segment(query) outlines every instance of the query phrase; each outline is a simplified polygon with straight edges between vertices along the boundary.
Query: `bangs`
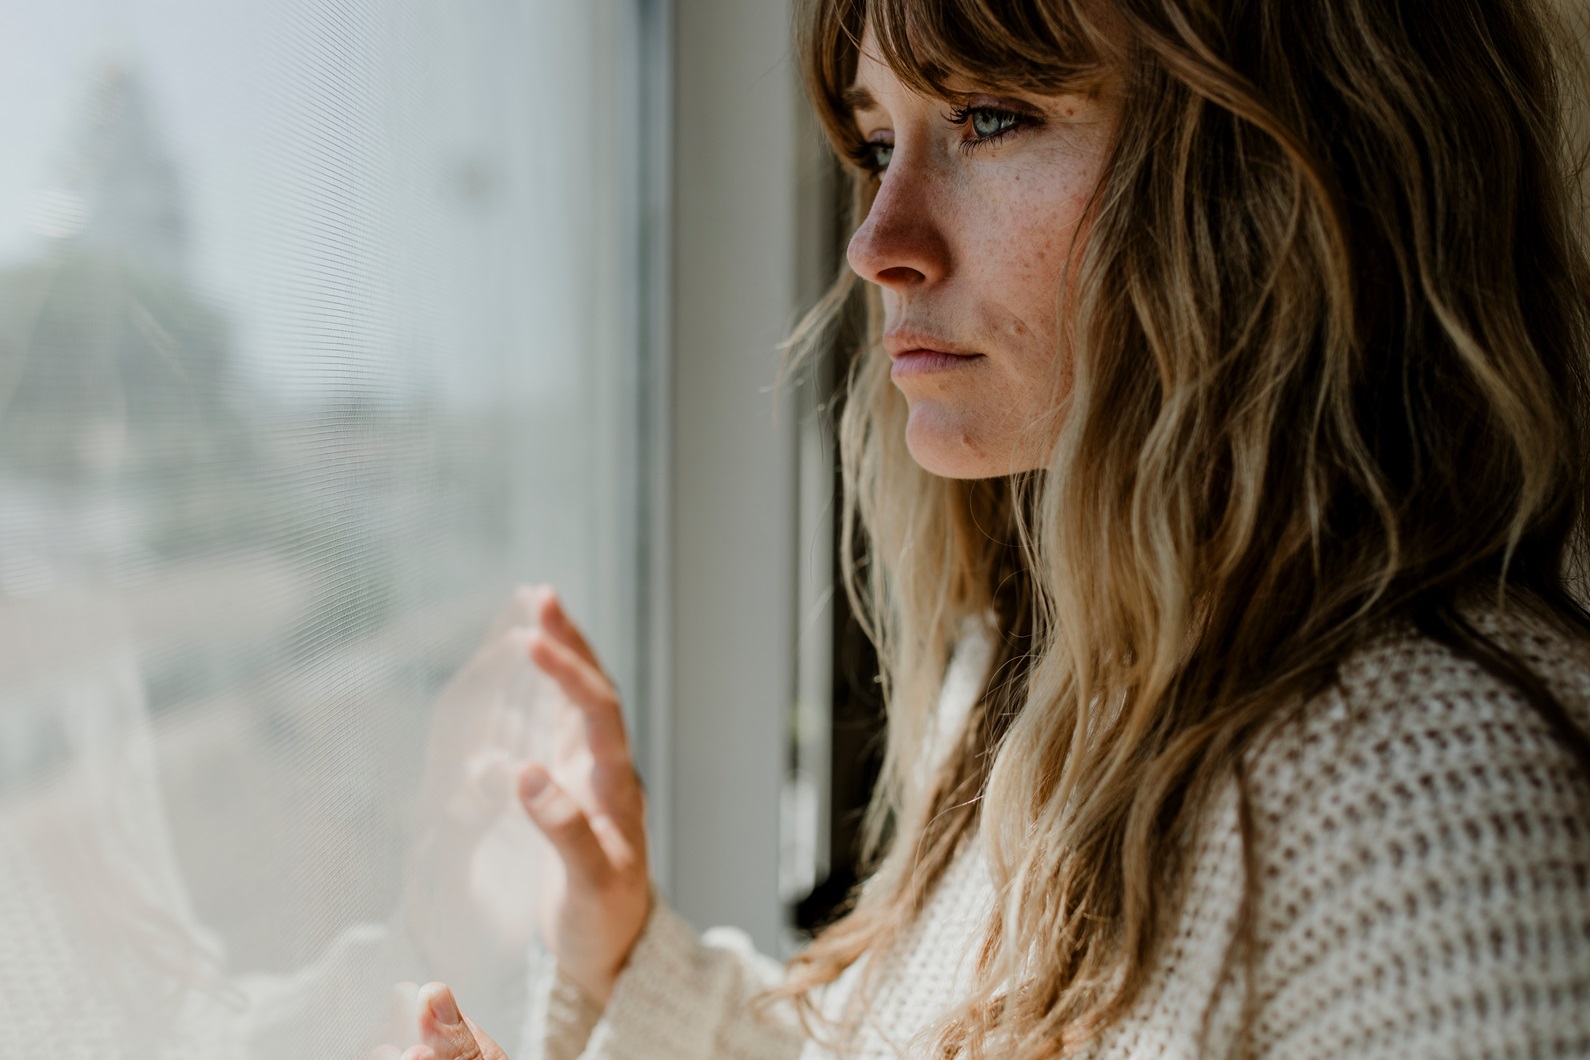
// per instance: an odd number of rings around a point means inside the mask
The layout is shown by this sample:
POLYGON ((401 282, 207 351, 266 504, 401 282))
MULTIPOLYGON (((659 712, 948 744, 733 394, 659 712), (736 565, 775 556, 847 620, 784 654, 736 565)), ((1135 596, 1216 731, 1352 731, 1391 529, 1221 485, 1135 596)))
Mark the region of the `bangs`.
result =
POLYGON ((859 143, 846 93, 855 78, 861 39, 870 20, 882 60, 908 89, 926 96, 955 100, 961 93, 950 89, 950 82, 965 81, 986 88, 1051 96, 1092 90, 1120 60, 1118 34, 1106 34, 1097 5, 1086 0, 1002 3, 997 0, 811 0, 803 26, 802 54, 807 90, 829 138, 843 157, 859 143))

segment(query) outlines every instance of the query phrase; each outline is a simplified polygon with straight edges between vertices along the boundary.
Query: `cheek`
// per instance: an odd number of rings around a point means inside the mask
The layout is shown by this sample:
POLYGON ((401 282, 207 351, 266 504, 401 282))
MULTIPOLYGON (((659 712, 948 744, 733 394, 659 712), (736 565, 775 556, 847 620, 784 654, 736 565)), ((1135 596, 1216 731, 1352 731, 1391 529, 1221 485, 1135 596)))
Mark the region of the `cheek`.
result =
MULTIPOLYGON (((917 380, 903 388, 911 409, 905 438, 915 460, 931 472, 952 477, 981 477, 1041 466, 1054 432, 1048 416, 1069 388, 1072 374, 1068 351, 1061 348, 1061 316, 1068 263, 1080 245, 1079 233, 1092 185, 1065 168, 1063 159, 1042 158, 1024 167, 990 165, 970 169, 968 177, 942 205, 953 265, 938 308, 957 323, 957 334, 987 354, 987 364, 974 375, 917 380)), ((884 289, 886 306, 894 292, 884 289)))
POLYGON ((967 205, 963 261, 967 280, 977 288, 980 302, 991 311, 992 320, 985 321, 1000 332, 1046 350, 1053 351, 1068 263, 1075 257, 1087 202, 1087 190, 1070 181, 1017 175, 980 195, 979 201, 967 205))
POLYGON ((974 331, 990 355, 989 371, 971 385, 925 386, 913 391, 906 442, 919 463, 938 474, 961 478, 1008 474, 1011 470, 1040 466, 1053 431, 1036 426, 1069 388, 1072 373, 1068 351, 1062 349, 1060 324, 1068 259, 1079 245, 1078 230, 1086 208, 1088 188, 1022 174, 960 202, 962 308, 975 307, 974 331))

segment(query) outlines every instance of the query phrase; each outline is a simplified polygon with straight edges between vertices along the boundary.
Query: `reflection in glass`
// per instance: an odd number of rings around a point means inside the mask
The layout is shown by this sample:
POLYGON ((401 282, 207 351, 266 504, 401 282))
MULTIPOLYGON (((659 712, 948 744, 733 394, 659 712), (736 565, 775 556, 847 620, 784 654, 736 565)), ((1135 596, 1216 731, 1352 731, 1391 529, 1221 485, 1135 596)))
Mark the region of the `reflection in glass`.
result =
POLYGON ((521 1025, 534 896, 534 838, 508 796, 511 764, 534 752, 561 707, 524 662, 524 601, 503 606, 516 582, 556 580, 620 668, 633 657, 633 445, 633 390, 628 183, 620 178, 626 97, 614 74, 619 5, 552 0, 524 3, 131 3, 115 8, 74 0, 28 9, 26 33, 0 43, 10 82, 0 119, 0 397, 0 1027, 0 1055, 139 1057, 352 1057, 402 1032, 390 1019, 396 981, 449 978, 472 1013, 502 1029, 521 1025), (548 84, 581 106, 546 107, 548 84))

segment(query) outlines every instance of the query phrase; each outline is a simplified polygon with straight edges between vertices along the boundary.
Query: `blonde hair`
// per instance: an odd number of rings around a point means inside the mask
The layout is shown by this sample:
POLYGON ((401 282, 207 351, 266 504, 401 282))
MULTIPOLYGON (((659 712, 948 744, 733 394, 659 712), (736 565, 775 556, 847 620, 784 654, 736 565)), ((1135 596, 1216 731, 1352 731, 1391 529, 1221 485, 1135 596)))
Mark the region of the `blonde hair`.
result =
MULTIPOLYGON (((1188 873, 1184 857, 1216 792, 1241 781, 1244 760, 1276 726, 1332 680, 1336 664, 1390 620, 1410 620, 1519 685, 1590 769, 1590 746, 1539 682, 1465 622, 1457 604, 1478 589, 1533 606, 1579 632, 1590 628, 1567 587, 1583 500, 1590 286, 1545 14, 1524 0, 1451 0, 1410 30, 1396 0, 1306 0, 1281 7, 1224 0, 809 0, 801 14, 807 90, 839 154, 860 148, 844 97, 869 22, 884 60, 914 91, 946 97, 949 77, 1035 94, 1086 90, 1112 75, 1123 85, 1122 117, 1077 262, 1065 344, 1076 353, 1051 460, 1035 473, 971 483, 933 477, 904 448, 905 402, 889 381, 876 293, 845 274, 795 334, 796 350, 817 350, 859 303, 870 319, 849 377, 841 423, 845 586, 879 652, 890 721, 884 773, 867 820, 875 870, 847 913, 794 959, 786 987, 813 1031, 839 1047, 857 1008, 825 1024, 812 991, 900 937, 953 857, 980 831, 998 899, 987 923, 973 992, 933 1033, 940 1053, 1032 1057, 1072 1054, 1121 1017, 1144 987, 1188 873), (966 617, 993 610, 1003 634, 987 689, 949 758, 925 786, 919 772, 947 654, 966 617)), ((855 219, 864 218, 876 185, 855 172, 855 219)))

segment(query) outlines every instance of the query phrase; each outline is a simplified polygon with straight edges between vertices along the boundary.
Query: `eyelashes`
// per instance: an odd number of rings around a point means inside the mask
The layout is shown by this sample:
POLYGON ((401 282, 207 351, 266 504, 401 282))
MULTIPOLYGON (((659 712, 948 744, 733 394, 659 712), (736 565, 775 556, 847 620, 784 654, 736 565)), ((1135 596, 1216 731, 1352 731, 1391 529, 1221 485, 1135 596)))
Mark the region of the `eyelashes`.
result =
POLYGON ((894 143, 881 141, 864 141, 847 152, 852 163, 874 178, 878 177, 887 166, 892 154, 894 143))
POLYGON ((963 150, 968 150, 994 142, 1034 121, 1033 117, 1018 112, 989 106, 965 106, 952 109, 945 119, 953 125, 966 128, 973 132, 975 139, 963 140, 961 146, 963 150))
MULTIPOLYGON (((952 108, 944 119, 953 126, 964 129, 972 135, 961 140, 958 146, 962 152, 969 155, 980 148, 989 146, 1041 122, 1035 115, 999 107, 966 105, 952 108)), ((894 146, 893 141, 863 141, 846 152, 853 164, 874 178, 879 178, 891 159, 894 146)))

